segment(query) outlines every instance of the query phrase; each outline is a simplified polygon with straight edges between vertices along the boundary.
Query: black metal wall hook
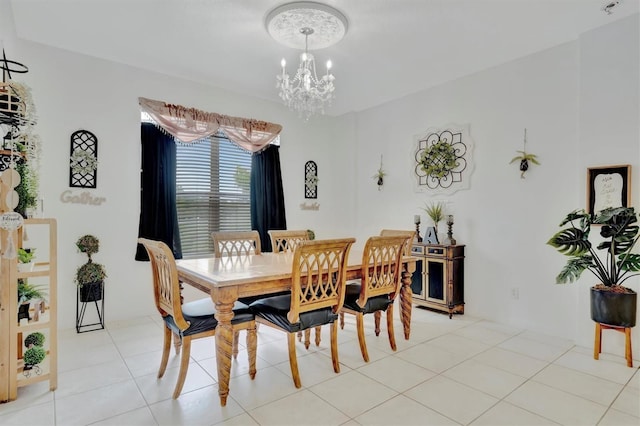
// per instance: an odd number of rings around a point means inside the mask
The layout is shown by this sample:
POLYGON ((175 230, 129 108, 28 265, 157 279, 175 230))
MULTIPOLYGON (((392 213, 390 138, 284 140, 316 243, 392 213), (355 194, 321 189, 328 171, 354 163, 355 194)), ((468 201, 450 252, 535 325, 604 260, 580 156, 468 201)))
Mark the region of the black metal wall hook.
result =
POLYGON ((7 78, 11 80, 11 72, 18 73, 26 73, 29 71, 27 66, 23 64, 16 61, 10 60, 6 58, 6 53, 3 47, 2 54, 2 58, 0 61, 0 67, 3 71, 3 83, 6 83, 7 78))

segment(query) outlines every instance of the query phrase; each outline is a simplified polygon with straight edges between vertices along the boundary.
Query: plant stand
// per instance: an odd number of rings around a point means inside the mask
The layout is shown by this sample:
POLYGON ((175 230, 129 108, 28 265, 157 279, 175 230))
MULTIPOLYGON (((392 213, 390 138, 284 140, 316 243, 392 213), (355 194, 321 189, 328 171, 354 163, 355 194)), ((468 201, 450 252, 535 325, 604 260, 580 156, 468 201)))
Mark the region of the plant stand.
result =
MULTIPOLYGON (((86 332, 104 329, 104 285, 100 285, 99 291, 88 290, 89 296, 100 296, 98 297, 86 297, 86 290, 83 296, 81 294, 82 290, 81 286, 77 288, 76 322, 76 329, 77 333, 81 333, 86 332), (90 309, 91 314, 91 318, 85 318, 88 305, 95 307, 95 314, 92 313, 92 309, 90 309), (85 323, 87 321, 93 321, 95 322, 85 323)), ((89 284, 84 287, 91 285, 98 285, 96 284, 89 284)))
POLYGON ((595 331, 594 355, 594 359, 598 361, 601 351, 601 346, 602 330, 611 329, 625 334, 625 357, 627 362, 627 366, 632 368, 632 355, 631 332, 631 327, 618 327, 596 322, 595 331))

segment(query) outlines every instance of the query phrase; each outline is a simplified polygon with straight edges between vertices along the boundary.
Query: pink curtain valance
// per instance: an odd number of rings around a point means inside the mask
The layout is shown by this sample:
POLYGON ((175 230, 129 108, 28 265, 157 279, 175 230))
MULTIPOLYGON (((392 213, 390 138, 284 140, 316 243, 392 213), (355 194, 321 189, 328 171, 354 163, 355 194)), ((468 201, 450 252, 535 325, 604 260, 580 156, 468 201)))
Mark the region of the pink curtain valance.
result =
POLYGON ((229 139, 241 147, 252 152, 257 152, 264 148, 278 136, 282 129, 282 125, 263 121, 223 115, 166 103, 141 97, 138 97, 139 105, 144 112, 150 115, 155 124, 181 142, 188 143, 213 135, 220 129, 226 134, 229 139))

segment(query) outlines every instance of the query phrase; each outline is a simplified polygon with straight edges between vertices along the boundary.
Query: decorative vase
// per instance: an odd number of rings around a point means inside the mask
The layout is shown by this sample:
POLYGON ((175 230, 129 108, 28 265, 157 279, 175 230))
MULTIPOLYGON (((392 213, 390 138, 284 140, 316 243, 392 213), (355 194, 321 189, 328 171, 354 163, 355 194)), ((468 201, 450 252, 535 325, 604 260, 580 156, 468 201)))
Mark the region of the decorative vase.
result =
POLYGON ((103 287, 103 280, 98 282, 88 283, 83 285, 79 288, 80 296, 80 301, 84 303, 87 302, 97 301, 102 299, 103 287))
POLYGON ((591 310, 591 317, 593 321, 604 324, 619 327, 634 327, 636 323, 637 297, 637 293, 632 291, 629 293, 623 293, 597 289, 592 287, 590 292, 591 310))

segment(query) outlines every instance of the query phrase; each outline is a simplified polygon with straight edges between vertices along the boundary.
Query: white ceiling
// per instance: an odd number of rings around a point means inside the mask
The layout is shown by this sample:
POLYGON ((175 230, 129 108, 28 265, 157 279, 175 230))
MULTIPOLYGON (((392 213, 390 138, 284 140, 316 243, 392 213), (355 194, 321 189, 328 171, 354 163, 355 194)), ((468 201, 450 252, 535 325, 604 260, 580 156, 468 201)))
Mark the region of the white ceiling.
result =
MULTIPOLYGON (((336 100, 326 114, 335 115, 362 110, 577 38, 583 32, 638 12, 640 0, 622 0, 609 16, 602 9, 610 0, 321 0, 345 14, 350 25, 343 41, 315 53, 320 64, 331 58, 336 79, 336 100)), ((290 74, 298 62, 299 51, 279 45, 266 31, 264 20, 269 11, 289 0, 11 0, 16 35, 20 38, 183 78, 278 102, 275 77, 280 71, 280 58, 286 57, 290 74)))

